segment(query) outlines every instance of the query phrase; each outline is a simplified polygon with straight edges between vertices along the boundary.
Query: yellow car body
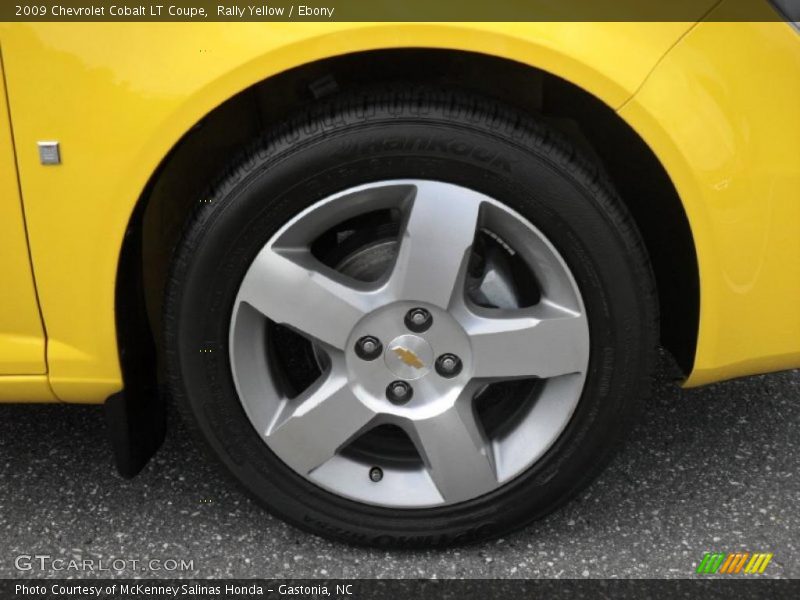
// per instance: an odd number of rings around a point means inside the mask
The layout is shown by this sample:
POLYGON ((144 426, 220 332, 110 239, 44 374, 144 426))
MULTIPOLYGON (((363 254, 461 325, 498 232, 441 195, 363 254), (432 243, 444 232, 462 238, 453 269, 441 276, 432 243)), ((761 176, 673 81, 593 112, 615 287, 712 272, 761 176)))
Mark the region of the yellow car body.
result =
POLYGON ((639 23, 0 23, 1 79, 0 104, 0 402, 46 402, 101 403, 123 387, 115 312, 115 293, 124 238, 134 210, 165 157, 204 116, 243 90, 285 71, 330 57, 389 48, 435 48, 488 54, 551 73, 584 90, 615 111, 653 151, 675 186, 691 229, 700 281, 699 319, 694 356, 686 386, 800 366, 800 35, 784 22, 721 22, 711 19, 698 22, 639 23), (60 143, 61 165, 41 165, 36 142, 55 139, 60 143))

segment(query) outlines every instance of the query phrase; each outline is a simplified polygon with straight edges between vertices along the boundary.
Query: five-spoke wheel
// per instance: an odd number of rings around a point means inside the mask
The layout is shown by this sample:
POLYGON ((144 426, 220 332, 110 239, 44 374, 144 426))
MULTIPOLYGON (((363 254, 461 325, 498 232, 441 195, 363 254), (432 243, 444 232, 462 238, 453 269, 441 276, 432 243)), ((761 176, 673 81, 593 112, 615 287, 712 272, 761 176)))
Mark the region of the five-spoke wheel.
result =
POLYGON ((500 536, 550 512, 581 490, 610 458, 643 395, 654 358, 657 336, 655 288, 644 247, 628 213, 601 171, 557 132, 530 115, 470 95, 427 89, 391 89, 332 96, 287 120, 228 168, 186 225, 169 274, 163 312, 166 373, 177 404, 223 466, 268 510, 297 526, 335 539, 382 546, 436 546, 500 536))
POLYGON ((300 475, 340 495, 377 505, 419 507, 461 502, 488 493, 530 466, 548 449, 566 425, 580 397, 589 357, 589 329, 579 292, 567 266, 549 242, 532 224, 494 199, 461 186, 428 180, 395 180, 362 185, 322 199, 281 228, 258 253, 243 280, 234 305, 229 347, 234 380, 248 416, 271 450, 300 475), (374 281, 361 282, 315 255, 313 248, 319 237, 349 219, 380 210, 395 211, 394 255, 374 281), (288 395, 276 380, 275 367, 267 368, 269 344, 257 344, 267 321, 287 328, 308 340, 319 363, 319 376, 297 395, 288 395), (501 436, 482 422, 476 398, 490 394, 494 383, 521 378, 539 386, 535 402, 526 410, 509 403, 501 436), (406 434, 420 456, 418 463, 400 463, 388 453, 381 462, 346 451, 373 428, 392 425, 406 434), (527 284, 538 286, 538 302, 523 306, 511 291, 523 284, 507 271, 512 259, 531 277, 527 284), (376 483, 369 475, 373 467, 381 468, 383 477, 376 483), (501 286, 507 292, 492 299, 492 286, 501 286))

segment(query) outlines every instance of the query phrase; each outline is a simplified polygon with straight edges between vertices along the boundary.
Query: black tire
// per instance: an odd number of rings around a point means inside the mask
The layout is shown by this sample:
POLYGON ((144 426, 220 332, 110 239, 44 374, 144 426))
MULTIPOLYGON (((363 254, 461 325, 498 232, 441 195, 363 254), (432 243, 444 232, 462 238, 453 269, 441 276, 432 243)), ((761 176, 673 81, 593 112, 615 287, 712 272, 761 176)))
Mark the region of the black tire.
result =
POLYGON ((167 367, 172 392, 190 422, 228 472, 265 508, 284 520, 313 533, 353 543, 397 547, 429 547, 477 541, 505 534, 549 513, 575 495, 606 465, 647 391, 657 345, 657 305, 654 280, 640 235, 622 202, 595 164, 581 157, 567 141, 536 118, 486 100, 456 92, 415 89, 386 89, 356 93, 323 101, 284 123, 233 163, 192 215, 175 255, 166 293, 164 314, 167 367), (334 495, 301 478, 270 451, 247 419, 233 384, 228 357, 229 318, 239 284, 256 253, 285 222, 316 201, 343 189, 377 179, 432 178, 469 187, 504 202, 535 224, 562 254, 580 288, 590 321, 591 357, 584 392, 569 425, 545 455, 523 474, 492 493, 459 504, 427 509, 400 510, 362 504, 334 495))

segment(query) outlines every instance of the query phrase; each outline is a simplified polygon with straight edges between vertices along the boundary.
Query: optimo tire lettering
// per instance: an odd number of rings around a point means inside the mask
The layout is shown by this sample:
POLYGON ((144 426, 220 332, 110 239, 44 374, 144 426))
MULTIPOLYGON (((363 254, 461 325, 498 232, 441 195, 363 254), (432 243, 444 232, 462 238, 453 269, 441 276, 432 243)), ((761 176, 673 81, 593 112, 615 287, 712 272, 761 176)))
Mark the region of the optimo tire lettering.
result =
POLYGON ((436 152, 450 154, 459 157, 469 158, 506 172, 510 174, 515 161, 497 151, 476 145, 465 140, 451 139, 441 139, 430 137, 420 137, 410 138, 394 137, 361 144, 349 144, 345 142, 341 149, 337 151, 337 156, 367 156, 382 152, 406 151, 415 152, 436 152))

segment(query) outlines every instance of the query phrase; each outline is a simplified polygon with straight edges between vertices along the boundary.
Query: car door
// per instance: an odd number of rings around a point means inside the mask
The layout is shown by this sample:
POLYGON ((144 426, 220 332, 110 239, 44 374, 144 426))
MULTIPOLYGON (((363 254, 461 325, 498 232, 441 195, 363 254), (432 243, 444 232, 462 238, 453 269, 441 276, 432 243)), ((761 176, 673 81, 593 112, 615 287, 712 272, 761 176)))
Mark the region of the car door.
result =
POLYGON ((0 376, 42 374, 46 372, 45 351, 45 336, 37 301, 28 248, 17 174, 12 131, 9 115, 2 62, 2 48, 0 48, 0 376))

